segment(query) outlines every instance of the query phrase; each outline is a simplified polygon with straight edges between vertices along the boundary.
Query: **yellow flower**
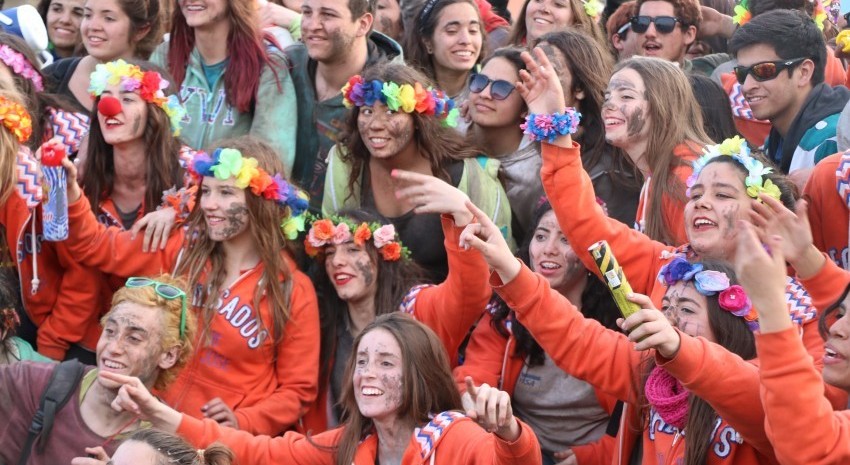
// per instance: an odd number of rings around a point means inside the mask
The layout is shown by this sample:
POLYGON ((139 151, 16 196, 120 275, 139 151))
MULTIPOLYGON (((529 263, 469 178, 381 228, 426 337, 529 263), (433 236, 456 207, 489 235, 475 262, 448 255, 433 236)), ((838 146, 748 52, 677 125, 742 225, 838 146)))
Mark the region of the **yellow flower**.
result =
POLYGON ((765 194, 775 199, 779 200, 781 196, 781 192, 778 186, 775 185, 770 179, 766 179, 762 184, 758 185, 752 185, 747 188, 747 194, 751 197, 760 201, 759 194, 765 194))
POLYGON ((235 184, 238 188, 243 189, 247 188, 253 178, 259 174, 258 166, 258 162, 255 158, 251 157, 249 158, 244 158, 240 170, 236 176, 235 184))
POLYGON ((725 155, 730 155, 739 153, 744 143, 744 139, 739 136, 735 136, 725 140, 720 144, 719 153, 725 155))

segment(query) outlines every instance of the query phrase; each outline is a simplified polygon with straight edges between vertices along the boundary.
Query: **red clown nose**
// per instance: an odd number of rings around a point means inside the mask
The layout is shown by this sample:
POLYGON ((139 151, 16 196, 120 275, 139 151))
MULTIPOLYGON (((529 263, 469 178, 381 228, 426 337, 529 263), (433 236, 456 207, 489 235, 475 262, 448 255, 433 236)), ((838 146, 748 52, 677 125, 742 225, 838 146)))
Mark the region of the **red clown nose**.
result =
POLYGON ((105 96, 100 99, 98 105, 98 112, 102 114, 107 117, 112 117, 116 115, 122 111, 122 107, 121 103, 117 98, 110 96, 105 96))

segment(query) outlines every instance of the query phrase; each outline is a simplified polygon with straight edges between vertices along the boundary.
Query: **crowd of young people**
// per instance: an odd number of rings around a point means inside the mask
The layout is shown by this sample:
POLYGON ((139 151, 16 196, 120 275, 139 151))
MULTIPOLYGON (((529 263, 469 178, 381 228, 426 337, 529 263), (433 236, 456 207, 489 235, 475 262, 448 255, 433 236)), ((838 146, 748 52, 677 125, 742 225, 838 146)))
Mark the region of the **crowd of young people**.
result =
POLYGON ((0 464, 272 463, 381 465, 427 463, 606 465, 613 464, 840 464, 850 462, 850 328, 843 318, 849 299, 850 151, 845 152, 850 75, 837 5, 803 0, 699 3, 695 0, 527 0, 515 18, 485 0, 178 0, 41 0, 37 6, 48 33, 51 65, 21 37, 0 32, 0 388, 0 464), (67 238, 51 241, 56 197, 67 207, 67 238), (68 187, 51 189, 46 166, 59 163, 68 187))

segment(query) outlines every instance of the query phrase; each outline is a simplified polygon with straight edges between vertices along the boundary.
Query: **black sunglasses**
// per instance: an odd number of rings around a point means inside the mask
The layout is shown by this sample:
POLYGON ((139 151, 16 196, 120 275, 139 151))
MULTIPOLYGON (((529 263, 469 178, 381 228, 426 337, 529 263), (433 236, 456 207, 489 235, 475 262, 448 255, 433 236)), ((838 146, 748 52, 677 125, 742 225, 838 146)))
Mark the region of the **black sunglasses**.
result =
POLYGON ((515 85, 505 80, 492 80, 486 75, 478 73, 471 76, 469 86, 470 93, 479 93, 485 90, 487 86, 492 84, 490 92, 491 97, 496 100, 504 100, 515 90, 515 85))
POLYGON ((756 81, 761 82, 774 79, 778 76, 780 72, 786 69, 792 69, 807 59, 804 57, 786 60, 768 61, 757 63, 749 67, 743 66, 735 66, 734 72, 738 82, 743 85, 748 75, 752 75, 756 81))
POLYGON ((683 21, 678 18, 670 16, 632 16, 630 19, 631 29, 636 33, 641 34, 647 31, 651 23, 654 23, 657 31, 663 34, 668 34, 672 32, 678 23, 684 24, 683 21))

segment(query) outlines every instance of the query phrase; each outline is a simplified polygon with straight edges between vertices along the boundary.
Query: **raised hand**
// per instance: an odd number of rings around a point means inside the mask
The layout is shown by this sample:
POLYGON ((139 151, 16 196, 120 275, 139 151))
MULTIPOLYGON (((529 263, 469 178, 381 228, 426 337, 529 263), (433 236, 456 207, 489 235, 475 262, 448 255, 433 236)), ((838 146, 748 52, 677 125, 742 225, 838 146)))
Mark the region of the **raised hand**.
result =
POLYGON ((481 427, 490 432, 509 442, 515 441, 519 437, 520 429, 518 422, 512 412, 510 396, 505 392, 490 386, 486 383, 476 387, 471 377, 467 376, 465 380, 469 397, 474 407, 466 411, 467 416, 477 422, 481 427))
POLYGON ((813 244, 813 238, 807 213, 808 203, 804 200, 797 201, 796 212, 792 212, 778 200, 768 195, 761 194, 760 198, 764 203, 753 202, 753 208, 750 216, 752 222, 757 228, 756 232, 764 242, 768 234, 779 235, 782 239, 783 254, 801 278, 807 278, 815 275, 823 265, 826 259, 813 244))
POLYGON ((641 294, 631 294, 629 300, 640 305, 641 310, 624 319, 618 319, 618 325, 627 332, 630 340, 635 342, 635 350, 646 350, 655 349, 662 356, 669 359, 674 358, 679 349, 681 341, 680 334, 673 326, 664 313, 656 309, 649 297, 641 294))
POLYGON ((498 273, 503 283, 507 284, 519 273, 521 266, 518 260, 514 257, 501 232, 485 213, 476 207, 471 201, 466 201, 466 207, 472 214, 477 222, 468 224, 460 236, 460 247, 467 249, 471 247, 479 251, 492 269, 498 273))
POLYGON ((165 208, 146 214, 143 218, 135 223, 131 229, 131 238, 134 240, 136 236, 143 228, 145 232, 142 247, 143 252, 155 252, 159 250, 165 249, 171 230, 176 222, 175 213, 174 209, 170 208, 165 208))
POLYGON ((759 316, 759 328, 762 333, 779 332, 792 326, 785 299, 786 279, 786 270, 783 239, 780 235, 769 234, 764 241, 771 251, 770 255, 765 249, 760 241, 753 225, 745 221, 738 221, 737 246, 735 260, 735 269, 738 280, 744 288, 759 316))
POLYGON ((468 225, 474 218, 465 205, 470 199, 465 193, 434 176, 396 169, 390 174, 397 183, 396 197, 405 200, 415 205, 414 212, 418 214, 423 213, 443 213, 452 215, 457 226, 462 227, 468 225))
POLYGON ((529 113, 544 114, 550 114, 563 111, 566 106, 565 102, 564 91, 556 71, 542 48, 536 46, 531 53, 522 52, 521 56, 526 65, 527 70, 520 70, 519 75, 521 81, 517 83, 516 88, 527 104, 529 113))

